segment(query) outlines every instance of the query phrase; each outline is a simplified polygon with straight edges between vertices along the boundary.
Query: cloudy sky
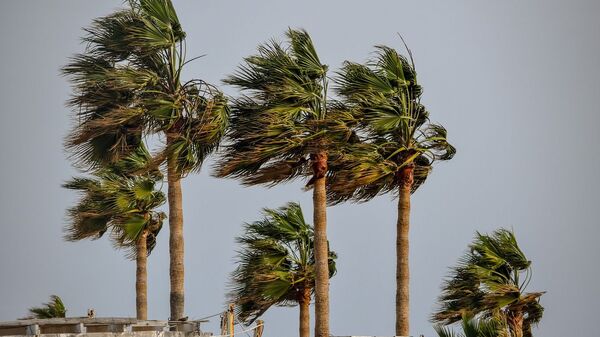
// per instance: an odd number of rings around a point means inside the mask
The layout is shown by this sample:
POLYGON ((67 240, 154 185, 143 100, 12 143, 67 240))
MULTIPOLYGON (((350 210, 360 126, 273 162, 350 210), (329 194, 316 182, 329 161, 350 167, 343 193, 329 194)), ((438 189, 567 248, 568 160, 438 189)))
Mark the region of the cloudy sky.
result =
MULTIPOLYGON (((402 33, 412 49, 432 120, 444 124, 458 153, 452 161, 439 164, 426 184, 414 195, 411 237, 411 334, 435 335, 427 319, 434 308, 442 278, 461 255, 476 231, 489 232, 500 227, 512 228, 534 268, 530 291, 547 291, 541 301, 547 310, 536 334, 545 337, 592 336, 597 330, 596 316, 600 294, 598 195, 600 189, 599 116, 597 101, 600 96, 599 1, 585 1, 403 1, 173 1, 188 37, 188 55, 208 55, 190 65, 185 77, 198 77, 217 84, 261 43, 273 37, 281 39, 288 26, 310 31, 322 61, 336 70, 343 60, 365 61, 377 43, 402 48, 396 33, 402 33)), ((60 294, 73 316, 85 315, 87 308, 95 308, 98 316, 135 316, 134 265, 106 241, 67 243, 61 239, 66 209, 74 203, 77 196, 59 186, 76 173, 67 159, 61 144, 71 125, 71 112, 63 105, 71 93, 68 83, 58 72, 69 56, 83 50, 81 27, 121 6, 121 1, 41 1, 6 0, 0 3, 0 321, 25 316, 27 308, 47 300, 50 294, 60 294)), ((236 181, 210 178, 210 161, 201 174, 189 176, 183 183, 186 245, 186 314, 195 319, 222 311, 228 273, 234 268, 235 236, 240 234, 241 223, 258 219, 261 207, 278 207, 289 201, 299 201, 310 219, 311 197, 298 182, 272 188, 244 188, 236 181)), ((338 275, 331 280, 331 334, 336 335, 392 335, 394 326, 395 201, 385 195, 363 205, 347 204, 329 208, 329 239, 338 256, 338 275)), ((168 318, 168 234, 166 229, 149 261, 149 317, 155 319, 168 318)), ((297 336, 297 308, 274 308, 265 315, 267 337, 297 336)), ((212 321, 204 329, 218 333, 218 321, 212 321)), ((223 91, 235 96, 235 89, 222 85, 223 91)))

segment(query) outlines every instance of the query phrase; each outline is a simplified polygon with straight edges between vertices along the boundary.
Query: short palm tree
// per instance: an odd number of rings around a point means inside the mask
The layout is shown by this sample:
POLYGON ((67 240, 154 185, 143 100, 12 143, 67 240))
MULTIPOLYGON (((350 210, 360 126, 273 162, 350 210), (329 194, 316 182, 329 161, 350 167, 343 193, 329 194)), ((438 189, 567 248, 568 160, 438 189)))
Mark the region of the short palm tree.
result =
POLYGON ((87 168, 117 161, 136 149, 149 136, 157 136, 164 144, 154 157, 152 166, 165 165, 167 173, 169 213, 170 278, 171 284, 170 302, 171 306, 171 319, 176 320, 184 317, 184 247, 181 179, 191 172, 198 171, 206 157, 217 148, 228 122, 228 110, 225 96, 212 85, 197 79, 182 81, 182 73, 186 64, 191 61, 186 59, 185 35, 171 0, 130 0, 128 8, 98 19, 87 29, 83 40, 87 43, 86 51, 73 57, 63 71, 73 81, 75 94, 69 103, 76 110, 77 124, 67 140, 67 146, 79 164, 87 168))
POLYGON ((410 196, 426 179, 434 161, 451 159, 456 151, 447 141, 446 131, 442 126, 429 123, 429 113, 420 102, 422 88, 418 83, 414 65, 392 48, 379 46, 375 57, 365 65, 346 61, 338 75, 337 82, 337 92, 349 111, 353 111, 355 116, 360 122, 355 129, 361 140, 345 147, 346 151, 332 166, 328 192, 330 202, 336 203, 348 200, 367 201, 380 194, 392 192, 398 196, 398 210, 396 247, 397 255, 396 280, 397 284, 396 299, 396 336, 409 336, 409 240, 410 196))
POLYGON ((55 295, 50 295, 50 301, 42 304, 44 305, 40 307, 33 307, 29 309, 30 316, 26 319, 40 319, 61 318, 65 318, 67 310, 63 302, 59 296, 55 295))
POLYGON ((144 167, 150 159, 149 154, 142 148, 120 162, 104 168, 97 169, 94 173, 92 178, 75 178, 63 185, 67 188, 81 192, 81 198, 77 205, 68 210, 69 223, 65 229, 65 239, 69 241, 77 241, 85 239, 98 239, 108 232, 116 248, 128 250, 128 257, 136 260, 136 315, 139 320, 147 320, 147 257, 155 246, 156 242, 156 236, 161 229, 165 214, 155 210, 166 201, 163 193, 155 189, 155 184, 163 178, 160 172, 156 171, 141 175, 128 173, 144 167))
POLYGON ((345 125, 344 118, 351 116, 334 108, 327 98, 327 66, 321 63, 309 34, 305 30, 291 30, 287 32, 289 47, 274 41, 258 47, 258 54, 245 58, 245 64, 234 74, 224 81, 241 89, 245 95, 233 101, 231 108, 232 117, 229 133, 229 143, 217 167, 215 175, 219 177, 232 177, 240 179, 246 185, 262 184, 270 186, 304 176, 313 190, 316 274, 315 305, 315 337, 329 337, 329 281, 326 218, 326 178, 329 160, 336 155, 336 150, 352 136, 345 125))
POLYGON ((451 324, 460 320, 463 315, 497 318, 504 322, 508 328, 507 333, 510 337, 531 337, 531 327, 541 320, 544 310, 538 301, 544 292, 525 293, 531 277, 531 263, 518 246, 514 233, 504 229, 500 229, 489 235, 478 233, 465 256, 461 258, 459 264, 451 271, 451 277, 444 282, 439 300, 440 306, 431 319, 435 322, 445 324, 451 324))
POLYGON ((461 321, 462 334, 457 333, 448 327, 439 325, 435 327, 435 329, 439 337, 506 337, 505 330, 501 322, 495 319, 478 319, 464 315, 461 321))
MULTIPOLYGON (((237 314, 241 321, 251 323, 259 317, 273 305, 286 306, 300 305, 299 337, 310 337, 309 305, 315 285, 315 269, 314 232, 313 227, 305 222, 301 208, 298 203, 290 203, 279 209, 264 209, 264 219, 256 222, 246 224, 244 235, 236 239, 242 247, 238 257, 239 266, 232 275, 232 290, 229 296, 232 302, 238 306, 237 314)), ((329 250, 329 277, 333 276, 335 272, 335 253, 329 250)))

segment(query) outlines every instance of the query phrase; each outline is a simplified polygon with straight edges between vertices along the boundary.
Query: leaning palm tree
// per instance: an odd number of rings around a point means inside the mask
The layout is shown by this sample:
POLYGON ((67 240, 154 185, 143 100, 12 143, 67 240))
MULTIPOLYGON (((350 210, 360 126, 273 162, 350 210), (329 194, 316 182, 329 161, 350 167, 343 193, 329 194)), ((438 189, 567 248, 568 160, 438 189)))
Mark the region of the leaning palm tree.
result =
POLYGON ((61 318, 65 318, 67 310, 63 302, 59 296, 55 295, 50 295, 50 301, 42 304, 44 305, 40 307, 35 307, 29 308, 30 315, 25 319, 40 319, 61 318))
POLYGON ((538 302, 544 292, 525 293, 525 290, 531 279, 531 263, 518 246, 514 233, 504 229, 500 229, 489 235, 478 233, 465 256, 459 260, 459 264, 452 270, 450 278, 445 281, 439 298, 440 308, 433 314, 432 321, 446 325, 459 321, 464 314, 488 318, 497 318, 506 324, 508 336, 513 337, 530 337, 532 325, 538 324, 542 317, 544 308, 538 302))
POLYGON ((345 154, 332 164, 331 175, 329 179, 329 201, 335 204, 346 200, 367 201, 378 195, 391 192, 398 196, 398 212, 396 250, 397 254, 396 277, 397 286, 396 297, 396 336, 409 336, 409 240, 410 196, 426 179, 435 160, 451 160, 456 150, 446 141, 446 131, 442 126, 429 123, 429 114, 420 101, 422 88, 418 83, 414 65, 392 48, 379 46, 375 57, 364 65, 346 61, 338 75, 337 82, 337 92, 349 111, 353 111, 356 118, 360 121, 356 128, 356 134, 360 136, 361 141, 345 147, 345 154))
POLYGON ((142 320, 147 320, 147 258, 156 244, 156 236, 161 229, 165 214, 155 210, 166 201, 163 193, 155 189, 155 184, 163 178, 160 172, 156 171, 141 175, 137 175, 129 173, 145 166, 150 158, 149 154, 142 147, 136 152, 120 162, 107 167, 100 168, 95 171, 92 178, 75 178, 63 185, 67 188, 81 192, 81 198, 77 204, 68 210, 69 223, 65 228, 65 239, 69 241, 77 241, 85 239, 98 239, 108 232, 116 248, 128 250, 127 256, 136 260, 136 318, 142 320))
MULTIPOLYGON (((237 238, 237 242, 243 246, 237 258, 239 265, 232 275, 232 290, 229 295, 231 301, 237 305, 237 315, 241 321, 250 324, 259 317, 272 306, 300 306, 299 325, 299 337, 310 337, 310 321, 309 306, 315 285, 315 266, 314 233, 313 227, 305 222, 300 205, 296 203, 291 203, 279 209, 264 209, 264 219, 246 224, 243 236, 237 238)), ((335 253, 329 250, 329 277, 335 275, 335 253)))
POLYGON ((258 47, 258 54, 247 58, 237 72, 224 81, 243 90, 245 95, 233 101, 229 142, 223 156, 217 165, 215 176, 239 178, 246 185, 262 184, 271 186, 300 177, 308 178, 307 187, 313 187, 313 205, 314 209, 316 277, 315 302, 315 337, 329 337, 329 279, 326 222, 326 175, 328 171, 328 163, 336 154, 338 148, 352 136, 342 120, 351 116, 334 108, 327 98, 327 66, 321 63, 307 31, 290 29, 287 33, 289 47, 274 41, 258 47))
POLYGON ((184 66, 193 59, 186 59, 185 34, 170 0, 130 0, 128 8, 98 19, 87 29, 83 40, 87 43, 86 51, 73 57, 63 71, 73 81, 75 94, 69 102, 76 112, 76 126, 67 139, 67 147, 79 165, 88 168, 117 161, 133 151, 146 139, 160 139, 163 145, 157 152, 151 166, 166 165, 168 188, 169 220, 170 273, 171 291, 170 295, 171 319, 176 320, 184 317, 184 247, 181 179, 191 172, 198 171, 206 157, 217 147, 228 123, 228 110, 225 96, 212 85, 197 79, 182 81, 184 66))

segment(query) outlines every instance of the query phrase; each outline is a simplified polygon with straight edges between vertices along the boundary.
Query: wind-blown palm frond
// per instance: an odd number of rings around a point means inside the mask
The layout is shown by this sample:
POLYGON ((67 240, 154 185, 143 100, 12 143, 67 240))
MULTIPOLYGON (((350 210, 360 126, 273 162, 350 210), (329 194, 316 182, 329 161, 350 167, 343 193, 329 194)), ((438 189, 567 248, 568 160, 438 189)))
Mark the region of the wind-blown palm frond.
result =
MULTIPOLYGON (((264 209, 264 219, 244 225, 244 234, 236 240, 242 247, 238 254, 238 267, 232 274, 230 300, 237 305, 237 314, 241 321, 250 324, 272 306, 293 306, 305 300, 310 301, 310 295, 315 287, 314 254, 314 236, 313 227, 305 222, 300 205, 296 203, 290 203, 278 209, 264 209)), ((335 274, 335 264, 336 254, 330 250, 329 255, 330 278, 335 274)))
POLYGON ((50 302, 44 303, 42 307, 33 307, 29 309, 30 316, 27 318, 32 319, 40 319, 61 318, 65 318, 67 310, 62 300, 59 296, 55 295, 50 295, 50 302))
POLYGON ((155 189, 156 183, 162 180, 162 175, 157 171, 150 172, 143 175, 136 175, 129 173, 145 166, 150 159, 149 153, 143 148, 139 148, 132 155, 113 165, 96 170, 91 178, 74 178, 62 186, 69 189, 81 192, 81 198, 77 204, 68 210, 69 223, 65 228, 65 240, 70 241, 77 241, 85 239, 97 239, 101 237, 108 231, 115 247, 127 249, 129 258, 136 257, 136 241, 144 230, 148 232, 147 241, 149 254, 152 250, 156 242, 156 237, 162 226, 162 222, 166 217, 164 213, 155 210, 165 202, 165 195, 160 191, 155 189))
POLYGON ((451 324, 460 320, 465 313, 486 317, 494 317, 502 319, 513 333, 515 329, 530 331, 532 325, 539 323, 543 313, 543 308, 539 303, 539 299, 545 292, 526 293, 525 290, 531 278, 531 263, 519 247, 513 233, 504 229, 500 229, 489 235, 478 233, 467 253, 452 270, 451 277, 444 282, 439 300, 440 308, 433 314, 432 321, 444 324, 451 324))
POLYGON ((76 55, 62 72, 72 80, 75 94, 68 103, 75 109, 78 122, 65 143, 79 166, 96 168, 103 163, 112 163, 128 155, 138 147, 145 135, 158 133, 167 136, 167 145, 158 153, 166 153, 166 156, 156 156, 164 162, 168 156, 176 157, 177 171, 182 175, 199 169, 206 156, 216 149, 228 124, 228 110, 226 98, 217 88, 203 81, 195 79, 182 83, 180 79, 185 62, 185 36, 171 2, 166 0, 141 0, 129 2, 131 8, 95 20, 91 27, 87 28, 84 40, 88 45, 85 53, 76 55))
POLYGON ((393 49, 385 46, 378 46, 375 58, 369 61, 364 65, 346 61, 336 80, 336 88, 337 92, 358 121, 355 132, 361 140, 345 147, 343 152, 332 165, 328 194, 330 202, 337 203, 348 200, 367 201, 380 194, 396 191, 402 177, 400 173, 403 168, 409 166, 414 167, 414 183, 412 187, 413 192, 426 180, 434 161, 451 159, 455 153, 454 147, 447 142, 447 132, 441 125, 429 123, 429 113, 420 102, 422 87, 418 84, 415 69, 408 60, 393 49))
POLYGON ((327 101, 327 66, 321 63, 310 37, 306 31, 290 29, 287 33, 288 47, 274 41, 259 46, 257 55, 248 57, 238 71, 223 81, 244 91, 246 95, 232 101, 231 126, 228 135, 229 144, 216 167, 216 176, 238 178, 245 184, 251 185, 258 184, 272 185, 299 177, 311 175, 310 162, 310 155, 320 151, 336 152, 337 145, 348 140, 351 135, 350 129, 346 128, 344 119, 350 120, 354 117, 336 110, 334 104, 327 101))

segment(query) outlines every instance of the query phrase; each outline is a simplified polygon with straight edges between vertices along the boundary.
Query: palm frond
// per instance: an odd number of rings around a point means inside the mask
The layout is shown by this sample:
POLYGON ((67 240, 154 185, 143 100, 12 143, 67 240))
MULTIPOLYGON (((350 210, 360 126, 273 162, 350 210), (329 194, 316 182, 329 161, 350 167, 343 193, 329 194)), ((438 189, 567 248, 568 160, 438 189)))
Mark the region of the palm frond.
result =
POLYGON ((33 307, 29 309, 30 316, 29 318, 41 319, 60 318, 65 318, 67 310, 62 300, 59 296, 55 295, 50 295, 50 302, 44 303, 42 307, 33 307))
POLYGON ((464 314, 468 312, 471 316, 480 315, 487 317, 500 317, 505 322, 508 316, 517 315, 523 315, 525 328, 530 329, 531 324, 537 324, 541 319, 543 312, 543 308, 539 303, 539 299, 544 292, 529 293, 525 292, 531 273, 531 263, 519 247, 514 233, 505 229, 500 229, 490 234, 484 234, 477 232, 475 238, 468 251, 459 261, 458 265, 451 270, 450 278, 445 280, 442 287, 442 293, 438 299, 440 307, 432 316, 432 321, 444 324, 451 324, 460 320, 464 314))

